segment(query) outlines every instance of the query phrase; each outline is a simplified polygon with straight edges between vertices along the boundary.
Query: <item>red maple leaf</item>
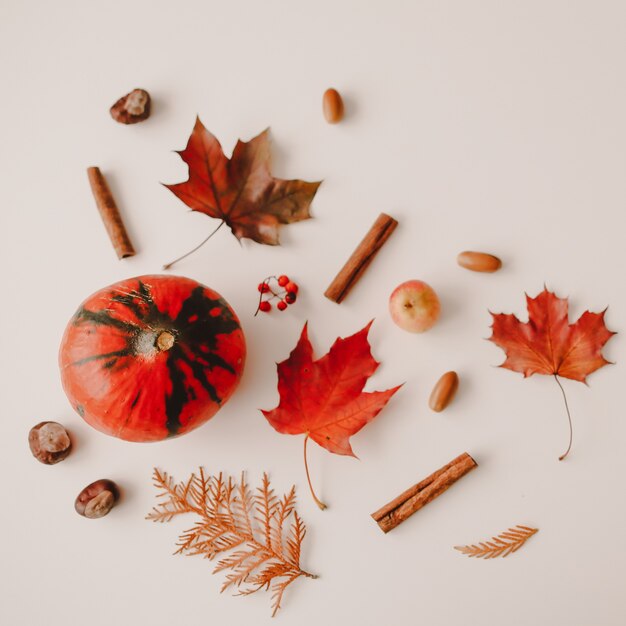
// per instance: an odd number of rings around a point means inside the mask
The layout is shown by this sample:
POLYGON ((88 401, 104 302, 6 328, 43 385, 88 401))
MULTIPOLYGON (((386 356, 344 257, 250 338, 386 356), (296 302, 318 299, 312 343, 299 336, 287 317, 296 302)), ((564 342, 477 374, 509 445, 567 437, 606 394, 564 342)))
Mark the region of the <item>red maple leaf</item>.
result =
POLYGON ((201 244, 179 259, 165 266, 167 268, 199 248, 224 224, 228 225, 237 239, 248 238, 262 244, 279 245, 279 225, 296 222, 310 218, 309 207, 320 183, 297 180, 283 180, 272 177, 270 171, 270 147, 267 129, 248 142, 238 141, 230 159, 226 157, 217 138, 209 132, 198 118, 185 149, 177 152, 189 167, 189 179, 184 182, 165 186, 193 210, 221 220, 219 225, 201 244))
POLYGON ((561 456, 560 461, 569 453, 572 441, 571 419, 564 391, 558 376, 586 383, 588 375, 609 363, 601 353, 603 346, 615 333, 607 329, 604 322, 605 311, 598 313, 584 312, 575 323, 570 325, 568 315, 568 300, 559 298, 545 288, 536 298, 527 297, 528 323, 523 323, 513 314, 492 314, 493 320, 491 341, 506 351, 506 360, 499 366, 521 373, 526 377, 536 374, 552 375, 562 391, 570 424, 570 442, 566 452, 561 456))
POLYGON ((306 446, 309 438, 333 453, 354 456, 349 438, 374 419, 401 385, 385 391, 373 392, 363 392, 364 385, 380 365, 372 356, 367 336, 372 322, 349 338, 338 338, 328 353, 315 361, 305 324, 298 343, 287 359, 277 365, 280 401, 278 407, 270 411, 261 411, 269 422, 278 432, 286 434, 305 434, 304 445, 304 459, 307 478, 313 497, 320 508, 326 508, 315 495, 310 480, 306 455, 306 446))

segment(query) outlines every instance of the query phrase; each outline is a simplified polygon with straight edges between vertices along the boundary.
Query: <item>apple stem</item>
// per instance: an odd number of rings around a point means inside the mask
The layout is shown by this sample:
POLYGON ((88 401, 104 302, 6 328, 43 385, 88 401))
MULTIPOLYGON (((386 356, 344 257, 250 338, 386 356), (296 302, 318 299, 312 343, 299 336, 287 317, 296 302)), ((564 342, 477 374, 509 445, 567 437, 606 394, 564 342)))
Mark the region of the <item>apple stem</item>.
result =
POLYGON ((307 460, 307 443, 310 436, 307 434, 304 441, 304 461, 307 479, 311 494, 314 500, 317 505, 321 510, 324 510, 328 507, 323 502, 319 500, 315 493, 311 482, 307 460))
POLYGON ((188 252, 176 259, 164 265, 163 265, 162 269, 165 270, 170 269, 173 265, 194 253, 206 243, 225 223, 223 219, 218 226, 198 245, 188 252))
POLYGON ((570 451, 572 446, 573 432, 571 416, 566 395, 563 387, 556 374, 555 373, 554 378, 558 385, 561 391, 565 405, 566 410, 569 424, 569 444, 567 449, 564 454, 559 457, 559 461, 563 461, 570 451))

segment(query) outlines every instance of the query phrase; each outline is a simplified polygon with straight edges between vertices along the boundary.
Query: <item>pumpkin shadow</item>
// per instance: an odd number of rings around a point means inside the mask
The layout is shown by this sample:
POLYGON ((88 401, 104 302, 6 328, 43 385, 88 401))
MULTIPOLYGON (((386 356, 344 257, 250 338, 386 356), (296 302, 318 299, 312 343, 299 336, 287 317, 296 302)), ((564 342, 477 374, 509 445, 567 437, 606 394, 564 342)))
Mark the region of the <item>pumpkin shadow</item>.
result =
POLYGON ((84 456, 89 454, 90 438, 85 434, 84 430, 85 422, 70 422, 68 427, 62 422, 60 422, 66 429, 69 435, 71 443, 71 450, 67 460, 73 464, 82 462, 84 456))

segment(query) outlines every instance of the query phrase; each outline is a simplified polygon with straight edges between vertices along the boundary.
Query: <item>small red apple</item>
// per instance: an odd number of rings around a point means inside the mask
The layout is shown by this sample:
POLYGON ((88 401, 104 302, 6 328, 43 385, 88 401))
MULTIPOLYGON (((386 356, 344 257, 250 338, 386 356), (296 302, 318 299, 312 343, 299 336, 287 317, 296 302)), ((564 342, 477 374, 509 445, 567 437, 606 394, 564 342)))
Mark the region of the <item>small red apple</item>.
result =
POLYGON ((399 285, 392 293, 389 300, 389 309, 393 322, 405 331, 416 333, 425 332, 435 324, 440 314, 440 303, 436 293, 428 284, 419 280, 410 280, 399 285))

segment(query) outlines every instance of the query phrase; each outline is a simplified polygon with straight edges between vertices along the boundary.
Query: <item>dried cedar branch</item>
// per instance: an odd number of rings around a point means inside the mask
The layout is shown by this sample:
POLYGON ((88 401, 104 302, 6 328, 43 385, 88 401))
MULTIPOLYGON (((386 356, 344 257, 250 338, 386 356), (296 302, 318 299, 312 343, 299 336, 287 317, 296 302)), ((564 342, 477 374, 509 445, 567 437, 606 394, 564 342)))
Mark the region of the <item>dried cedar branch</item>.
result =
POLYGON ((305 525, 295 510, 295 487, 279 499, 272 490, 268 476, 264 474, 261 486, 252 493, 243 475, 238 482, 221 474, 208 477, 201 467, 198 474, 192 474, 187 481, 177 483, 165 472, 155 469, 153 479, 162 500, 146 518, 156 522, 167 522, 176 516, 191 513, 199 516, 199 520, 179 537, 176 554, 202 555, 210 559, 220 556, 213 572, 227 571, 221 591, 232 587, 237 589, 237 595, 248 595, 264 588, 271 591, 273 615, 279 610, 285 589, 299 577, 317 578, 300 567, 301 545, 306 533, 305 525))
POLYGON ((531 536, 538 532, 538 529, 520 525, 518 525, 487 541, 476 544, 461 546, 455 546, 455 549, 468 556, 487 559, 499 557, 505 557, 512 553, 517 551, 531 536))

